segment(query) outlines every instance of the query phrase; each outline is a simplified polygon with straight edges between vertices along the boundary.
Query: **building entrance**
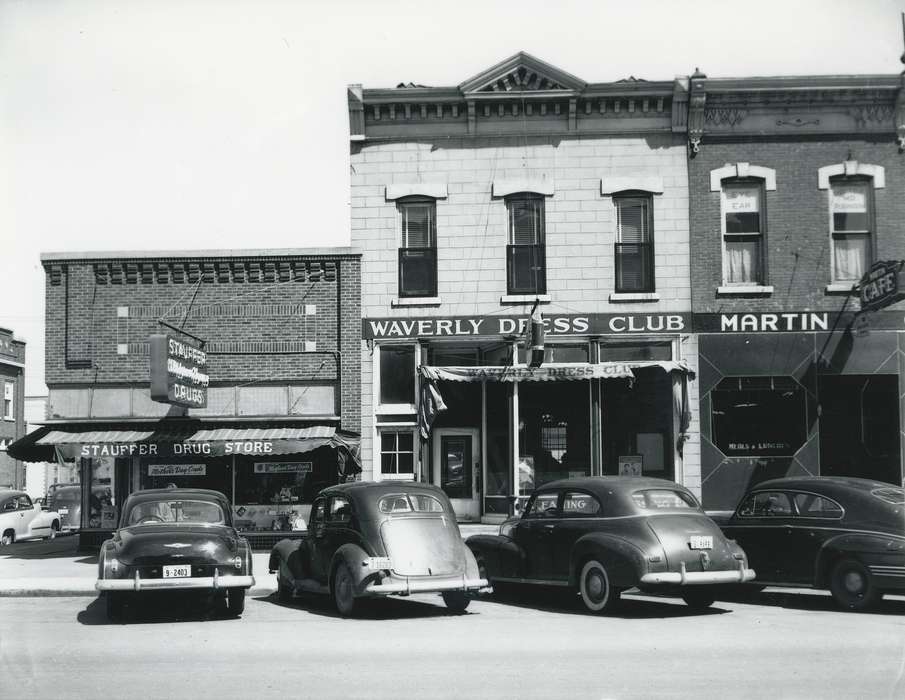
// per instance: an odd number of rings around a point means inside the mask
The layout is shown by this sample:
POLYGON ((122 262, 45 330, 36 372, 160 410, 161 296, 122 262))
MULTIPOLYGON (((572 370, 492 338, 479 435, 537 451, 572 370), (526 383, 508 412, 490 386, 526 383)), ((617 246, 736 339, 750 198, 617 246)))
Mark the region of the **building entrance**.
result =
POLYGON ((442 428, 434 431, 433 438, 433 482, 441 487, 449 498, 459 519, 464 520, 480 520, 480 499, 482 476, 481 472, 479 430, 471 428, 442 428))

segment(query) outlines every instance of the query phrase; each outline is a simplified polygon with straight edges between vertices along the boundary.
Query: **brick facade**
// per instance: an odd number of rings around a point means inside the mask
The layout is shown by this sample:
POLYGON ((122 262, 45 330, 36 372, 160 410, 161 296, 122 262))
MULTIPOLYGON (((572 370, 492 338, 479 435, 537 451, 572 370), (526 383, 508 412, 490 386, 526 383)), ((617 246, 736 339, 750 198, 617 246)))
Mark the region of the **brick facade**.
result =
POLYGON ((7 455, 6 446, 25 435, 25 419, 24 415, 25 393, 24 385, 25 363, 25 342, 15 338, 11 330, 0 328, 0 399, 3 403, 0 407, 0 468, 0 488, 23 488, 25 480, 24 463, 7 455), (6 415, 6 397, 7 387, 11 387, 12 397, 10 416, 6 415))

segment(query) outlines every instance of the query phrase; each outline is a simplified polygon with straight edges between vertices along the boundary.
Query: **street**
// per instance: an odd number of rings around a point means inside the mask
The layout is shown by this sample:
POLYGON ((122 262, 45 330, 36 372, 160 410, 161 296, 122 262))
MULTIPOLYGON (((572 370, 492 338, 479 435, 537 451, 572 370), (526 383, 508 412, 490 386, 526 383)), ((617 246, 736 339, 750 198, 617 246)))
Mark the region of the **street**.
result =
POLYGON ((107 622, 103 602, 93 597, 0 597, 0 697, 67 698, 103 697, 246 697, 389 698, 393 697, 608 698, 690 697, 751 698, 901 698, 905 692, 905 598, 885 599, 874 614, 851 614, 838 611, 826 594, 799 591, 791 593, 770 589, 750 602, 719 602, 708 612, 694 613, 679 600, 628 594, 614 616, 597 617, 584 613, 576 598, 545 589, 480 597, 463 616, 448 613, 437 595, 373 601, 360 619, 340 619, 327 598, 305 598, 281 605, 275 595, 250 599, 242 620, 219 619, 170 597, 159 597, 120 625, 107 622))

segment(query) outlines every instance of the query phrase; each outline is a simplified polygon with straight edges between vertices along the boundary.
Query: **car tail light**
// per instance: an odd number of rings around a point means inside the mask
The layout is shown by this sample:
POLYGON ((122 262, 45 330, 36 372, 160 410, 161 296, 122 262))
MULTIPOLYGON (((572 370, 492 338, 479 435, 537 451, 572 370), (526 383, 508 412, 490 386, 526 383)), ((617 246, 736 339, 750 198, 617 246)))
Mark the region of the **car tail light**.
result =
POLYGON ((240 556, 236 556, 233 560, 234 567, 238 570, 242 568, 242 559, 240 556))

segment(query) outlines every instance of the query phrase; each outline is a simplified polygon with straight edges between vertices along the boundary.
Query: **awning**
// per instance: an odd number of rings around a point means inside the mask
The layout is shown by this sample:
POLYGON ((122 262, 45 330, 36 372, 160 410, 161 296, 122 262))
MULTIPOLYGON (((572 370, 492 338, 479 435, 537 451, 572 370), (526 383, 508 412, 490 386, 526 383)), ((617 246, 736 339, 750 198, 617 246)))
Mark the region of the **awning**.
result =
POLYGON ((658 368, 667 372, 678 372, 690 378, 695 377, 684 361, 641 361, 636 362, 564 363, 548 363, 535 368, 524 366, 433 366, 422 365, 418 368, 426 379, 465 382, 489 381, 493 382, 550 381, 573 381, 595 379, 635 379, 635 370, 658 368))
POLYGON ((124 428, 97 429, 94 425, 68 424, 64 426, 44 426, 9 446, 8 453, 12 458, 33 462, 105 457, 129 457, 133 456, 173 458, 216 457, 239 455, 261 456, 303 454, 325 446, 333 447, 342 454, 343 467, 350 462, 355 473, 361 470, 359 456, 360 436, 336 430, 333 426, 263 428, 259 427, 226 427, 196 421, 184 423, 156 423, 124 428))

